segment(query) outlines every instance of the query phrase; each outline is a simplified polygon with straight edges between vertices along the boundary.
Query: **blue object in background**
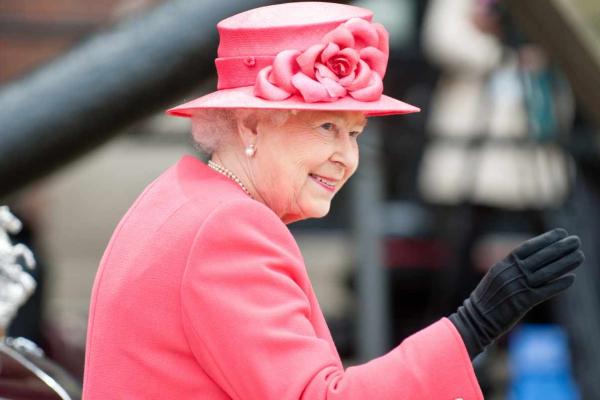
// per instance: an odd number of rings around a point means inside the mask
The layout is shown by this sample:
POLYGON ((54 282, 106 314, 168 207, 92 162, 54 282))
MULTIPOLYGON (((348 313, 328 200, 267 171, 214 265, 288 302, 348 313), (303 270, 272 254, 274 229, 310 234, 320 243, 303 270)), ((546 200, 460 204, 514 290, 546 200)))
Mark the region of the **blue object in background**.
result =
POLYGON ((520 328, 514 331, 509 338, 509 368, 512 377, 509 392, 509 400, 580 400, 580 395, 571 373, 570 355, 566 333, 560 326, 551 324, 523 324, 520 328))

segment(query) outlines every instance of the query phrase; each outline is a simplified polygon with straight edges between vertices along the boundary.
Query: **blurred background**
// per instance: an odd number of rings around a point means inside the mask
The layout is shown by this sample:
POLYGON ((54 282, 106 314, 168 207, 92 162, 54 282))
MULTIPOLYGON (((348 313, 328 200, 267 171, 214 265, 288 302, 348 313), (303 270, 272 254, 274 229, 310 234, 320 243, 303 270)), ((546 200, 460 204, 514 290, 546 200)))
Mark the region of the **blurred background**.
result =
MULTIPOLYGON (((532 311, 518 328, 475 360, 476 371, 487 399, 600 399, 600 217, 600 3, 596 0, 363 0, 349 3, 370 8, 390 32, 391 58, 384 82, 386 93, 422 108, 419 114, 370 119, 367 134, 361 136, 361 168, 335 201, 327 218, 294 223, 291 228, 302 249, 310 275, 339 350, 348 366, 381 355, 407 336, 455 310, 490 267, 524 239, 560 225, 581 237, 586 260, 572 289, 532 311)), ((39 288, 10 326, 9 335, 29 337, 78 380, 82 378, 89 296, 98 264, 115 225, 145 186, 184 154, 205 157, 192 147, 189 120, 165 116, 164 109, 215 89, 216 22, 237 12, 278 1, 204 0, 0 0, 0 204, 7 204, 26 226, 16 239, 33 249, 40 265, 33 273, 39 288)))

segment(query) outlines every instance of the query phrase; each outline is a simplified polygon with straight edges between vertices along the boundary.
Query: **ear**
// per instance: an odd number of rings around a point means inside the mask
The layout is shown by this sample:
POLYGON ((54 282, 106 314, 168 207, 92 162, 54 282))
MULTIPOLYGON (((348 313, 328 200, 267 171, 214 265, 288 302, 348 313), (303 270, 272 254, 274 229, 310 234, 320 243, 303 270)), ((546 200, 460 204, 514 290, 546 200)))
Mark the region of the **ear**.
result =
POLYGON ((258 128, 261 121, 258 114, 252 110, 239 110, 237 117, 237 126, 238 134, 245 148, 251 144, 256 144, 259 129, 258 128))

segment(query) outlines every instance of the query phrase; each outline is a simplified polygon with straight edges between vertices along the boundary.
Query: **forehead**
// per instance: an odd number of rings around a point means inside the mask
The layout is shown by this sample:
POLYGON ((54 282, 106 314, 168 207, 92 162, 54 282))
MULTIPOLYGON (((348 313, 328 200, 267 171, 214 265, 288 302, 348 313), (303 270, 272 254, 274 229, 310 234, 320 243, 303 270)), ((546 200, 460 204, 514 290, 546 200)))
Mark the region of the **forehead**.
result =
POLYGON ((318 111, 299 111, 291 115, 290 122, 295 121, 305 123, 312 123, 310 122, 318 123, 331 122, 341 126, 350 127, 363 127, 366 123, 367 120, 365 116, 362 112, 342 111, 318 111))

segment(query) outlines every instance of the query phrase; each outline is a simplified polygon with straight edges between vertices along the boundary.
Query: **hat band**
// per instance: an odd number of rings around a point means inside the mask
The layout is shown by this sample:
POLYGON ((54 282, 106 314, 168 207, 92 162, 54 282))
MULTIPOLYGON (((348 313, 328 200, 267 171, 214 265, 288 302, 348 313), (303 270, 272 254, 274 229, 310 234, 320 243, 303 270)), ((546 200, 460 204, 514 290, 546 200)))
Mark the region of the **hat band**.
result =
POLYGON ((258 72, 263 68, 272 65, 275 56, 241 56, 239 57, 225 57, 217 58, 215 62, 218 78, 217 87, 219 90, 247 86, 254 86, 258 72))

